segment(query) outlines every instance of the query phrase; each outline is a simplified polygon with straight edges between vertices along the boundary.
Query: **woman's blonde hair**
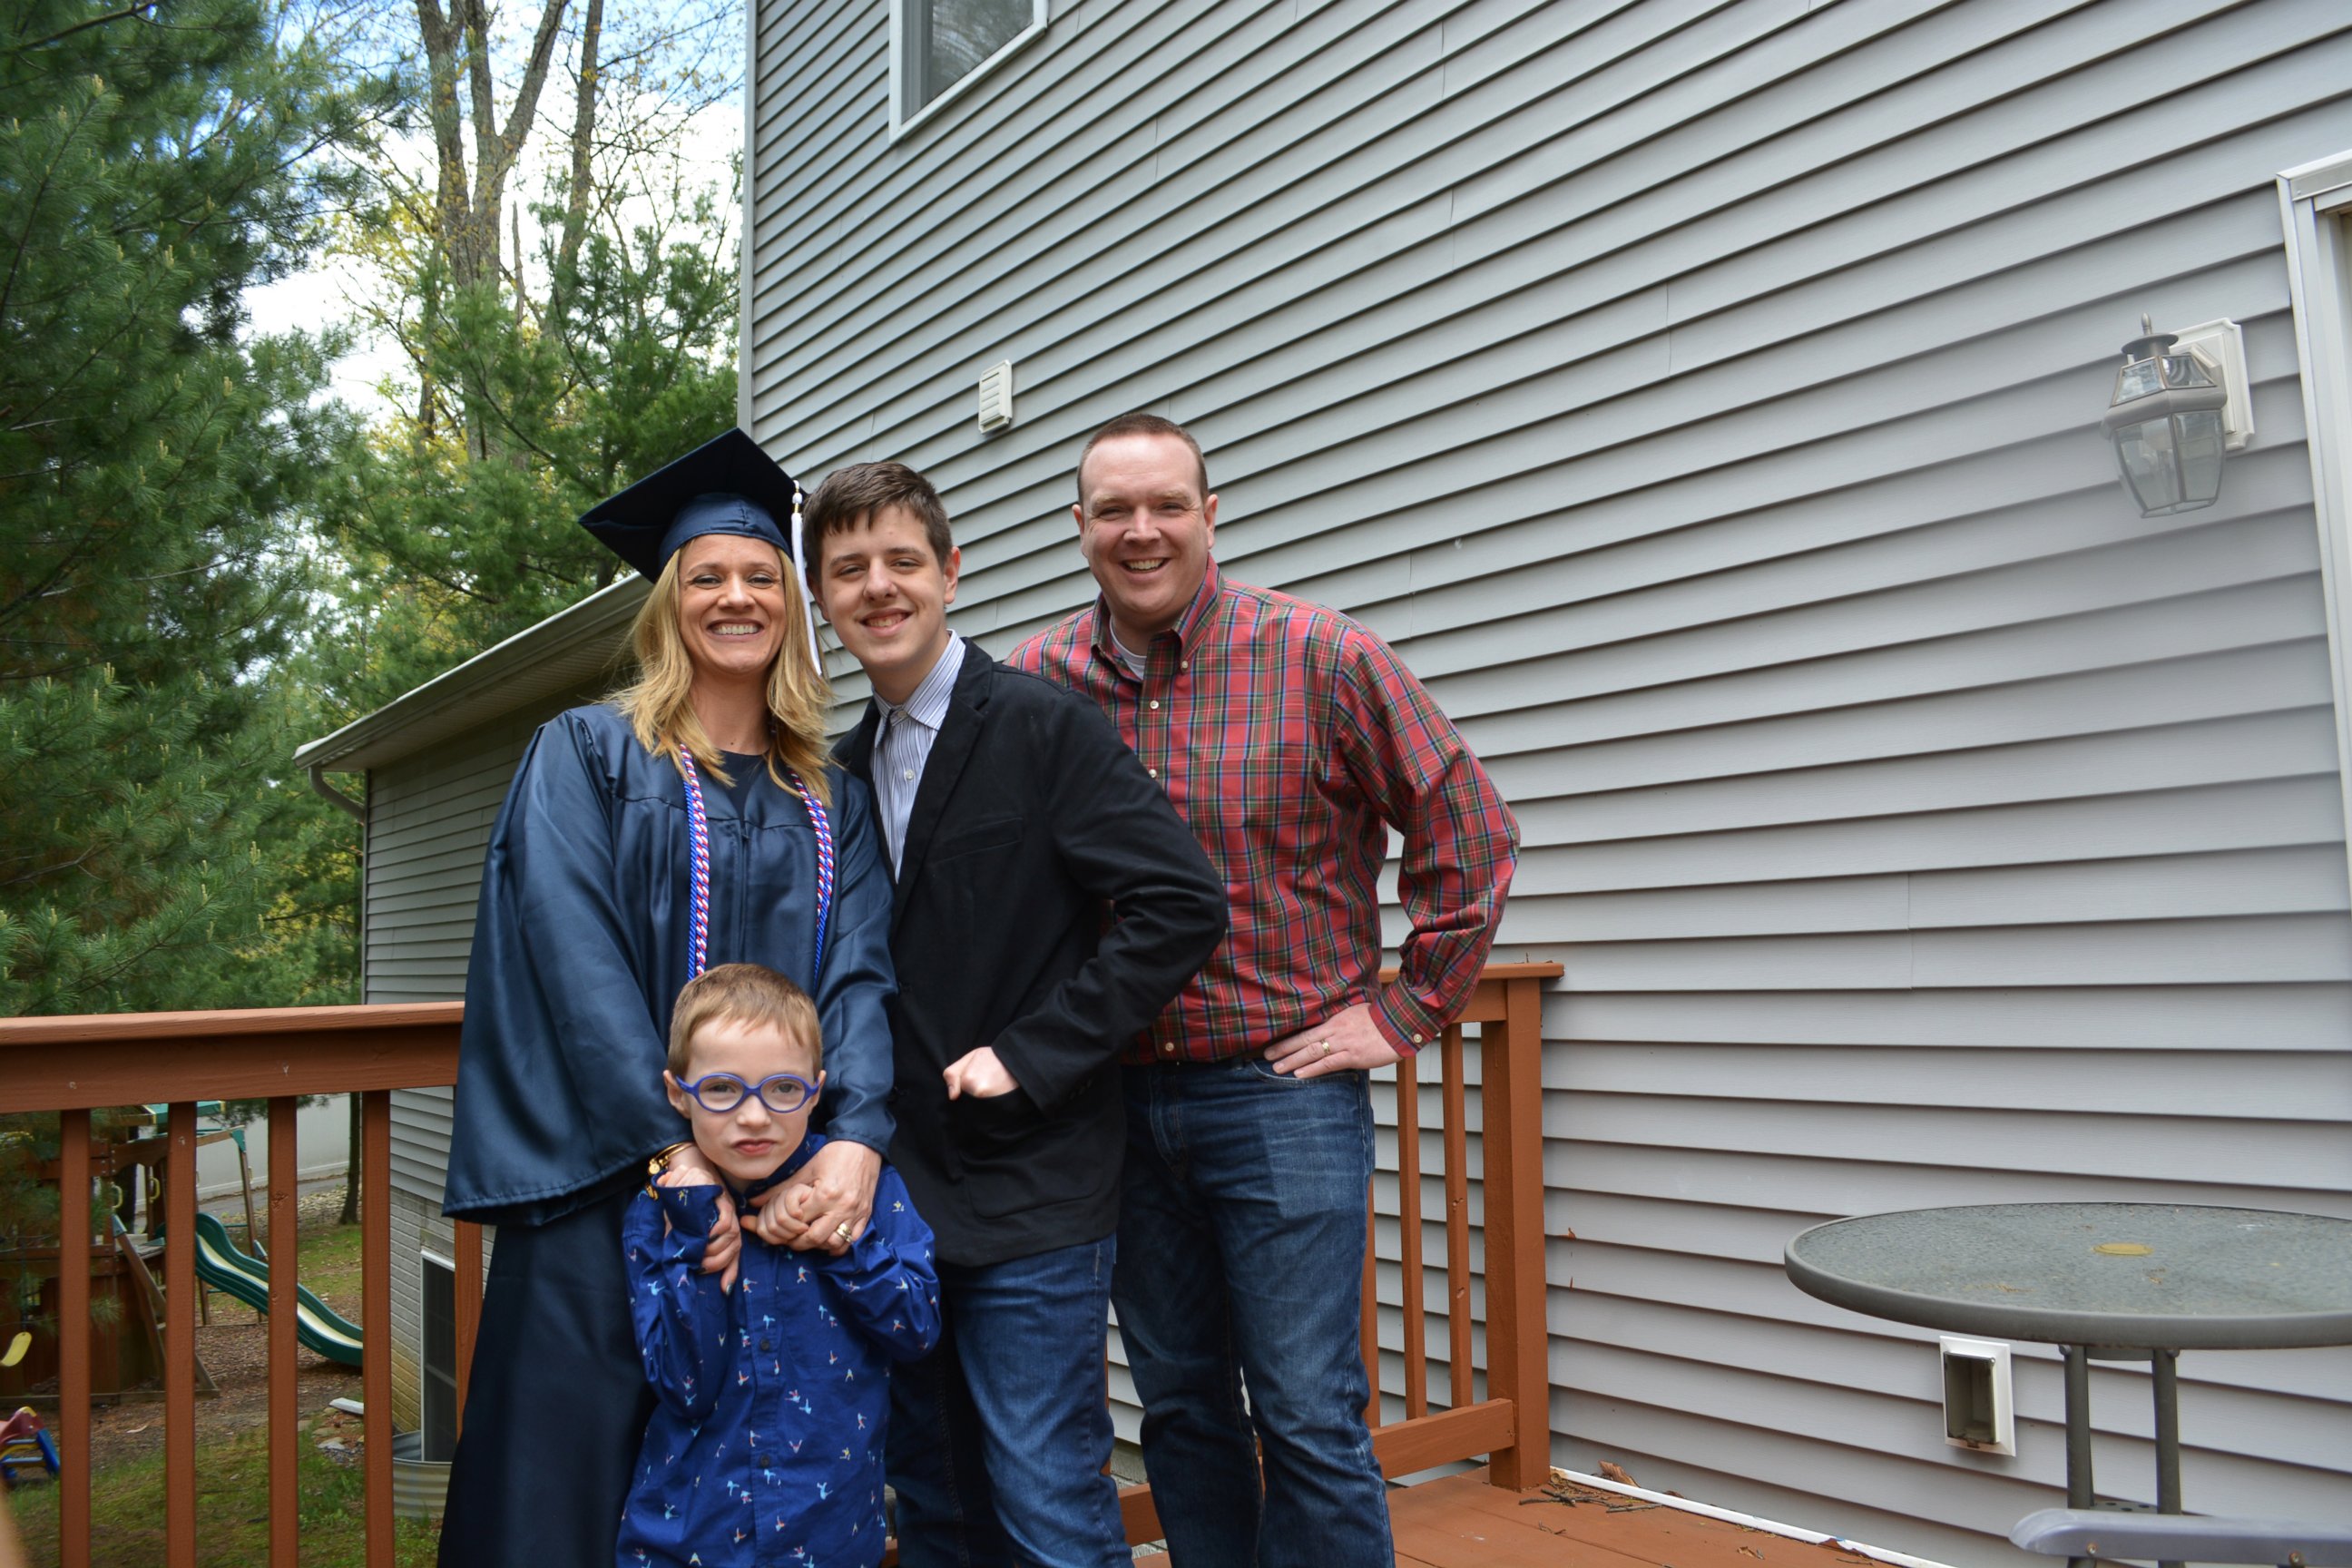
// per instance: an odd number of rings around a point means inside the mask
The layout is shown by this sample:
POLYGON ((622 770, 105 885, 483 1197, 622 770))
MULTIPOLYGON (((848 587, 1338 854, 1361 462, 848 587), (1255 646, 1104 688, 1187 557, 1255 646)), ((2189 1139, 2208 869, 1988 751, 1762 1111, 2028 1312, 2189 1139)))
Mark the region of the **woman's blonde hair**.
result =
MULTIPOLYGON (((727 784, 720 753, 698 721, 690 702, 694 668, 681 630, 679 563, 686 552, 681 548, 666 563, 634 625, 633 640, 639 676, 610 699, 647 751, 677 765, 681 750, 691 753, 701 772, 727 784)), ((772 717, 769 772, 780 786, 792 789, 783 769, 797 773, 821 805, 831 805, 825 771, 830 757, 824 721, 832 703, 829 685, 811 652, 807 613, 795 575, 784 567, 779 555, 784 609, 781 647, 769 671, 765 702, 772 717)))

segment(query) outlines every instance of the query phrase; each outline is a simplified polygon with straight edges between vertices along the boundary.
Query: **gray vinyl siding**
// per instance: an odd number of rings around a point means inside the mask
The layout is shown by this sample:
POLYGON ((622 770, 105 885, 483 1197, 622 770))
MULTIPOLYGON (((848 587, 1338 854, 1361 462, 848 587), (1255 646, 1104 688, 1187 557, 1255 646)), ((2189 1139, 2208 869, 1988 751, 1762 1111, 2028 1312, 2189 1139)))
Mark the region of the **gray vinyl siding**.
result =
MULTIPOLYGON (((548 713, 534 710, 507 716, 371 773, 364 984, 370 1003, 462 998, 482 866, 492 824, 530 734, 548 713)), ((392 1153, 394 1187, 438 1207, 446 1169, 451 1095, 447 1089, 394 1091, 392 1153)))
MULTIPOLYGON (((514 712, 369 772, 363 986, 369 1003, 462 998, 482 867, 495 817, 532 731, 551 714, 584 699, 575 695, 514 712)), ((453 1226, 440 1213, 450 1130, 450 1089, 394 1090, 392 1097, 394 1260, 392 1278, 394 1419, 405 1431, 420 1426, 419 1363, 423 1343, 421 1250, 454 1258, 453 1226)), ((486 1232, 485 1265, 495 1242, 486 1232)))
MULTIPOLYGON (((1396 644, 1507 790, 1527 840, 1498 952, 1565 963, 1545 1015, 1553 1458, 1583 1470, 1612 1458, 1650 1486, 1960 1563, 2017 1561, 1999 1538, 2061 1481, 2055 1360, 2019 1347, 2020 1458, 1975 1457, 1941 1442, 1933 1335, 1825 1308, 1786 1284, 1780 1248, 1817 1219, 1889 1207, 2061 1195, 2244 1203, 2352 1215, 2352 927, 2322 589, 2274 174, 2352 145, 2352 11, 2329 3, 1661 0, 1605 4, 1059 3, 1045 35, 896 146, 887 140, 887 6, 879 0, 761 0, 756 25, 744 363, 751 428, 797 474, 895 457, 941 484, 965 554, 954 624, 998 653, 1090 596, 1067 510, 1075 447, 1103 419, 1141 406, 1185 420, 1208 447, 1227 570, 1345 609, 1396 644), (2120 344, 2146 310, 2164 327, 2229 316, 2244 325, 2257 430, 2210 510, 2143 521, 2123 499, 2097 426, 2120 344), (972 426, 976 374, 1014 361, 1017 424, 985 439, 972 426)), ((2190 1506, 2335 1517, 2352 1470, 2352 1355, 2305 1352, 2188 1356, 2183 1400, 2190 1506)), ((2095 1378, 2103 1488, 2148 1495, 2145 1376, 2105 1368, 2095 1378)), ((1394 1261, 1383 1273, 1388 1393, 1402 1391, 1394 1261)), ((865 688, 835 652, 845 703, 865 688)))

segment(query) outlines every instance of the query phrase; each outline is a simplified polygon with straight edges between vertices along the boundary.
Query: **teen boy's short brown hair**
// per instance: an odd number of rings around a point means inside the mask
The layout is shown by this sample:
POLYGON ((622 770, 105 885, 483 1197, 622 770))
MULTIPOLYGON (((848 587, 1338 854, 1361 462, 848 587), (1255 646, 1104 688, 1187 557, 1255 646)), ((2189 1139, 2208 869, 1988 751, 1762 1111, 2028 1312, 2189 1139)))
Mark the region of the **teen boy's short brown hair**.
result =
POLYGON ((881 461, 848 465, 831 473, 803 507, 802 547, 809 586, 823 600, 822 574, 825 538, 863 526, 889 506, 903 506, 920 521, 936 563, 944 568, 953 547, 949 515, 934 487, 921 473, 901 463, 881 461))
POLYGON ((801 987, 779 973, 756 963, 730 963, 711 968, 685 985, 677 998, 670 1028, 667 1064, 671 1073, 682 1079, 689 1067, 692 1037, 705 1025, 716 1021, 770 1026, 809 1049, 811 1073, 822 1068, 821 1028, 814 1003, 801 987))

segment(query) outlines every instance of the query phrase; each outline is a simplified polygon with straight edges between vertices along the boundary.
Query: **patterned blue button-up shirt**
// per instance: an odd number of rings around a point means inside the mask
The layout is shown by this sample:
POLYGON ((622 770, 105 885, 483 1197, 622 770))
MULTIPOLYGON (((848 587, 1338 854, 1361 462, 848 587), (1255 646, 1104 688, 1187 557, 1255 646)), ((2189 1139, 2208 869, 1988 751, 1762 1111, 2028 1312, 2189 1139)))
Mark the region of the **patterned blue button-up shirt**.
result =
MULTIPOLYGON (((882 1500, 887 1361, 919 1358, 935 1344, 940 1325, 931 1232, 913 1208, 898 1173, 886 1164, 877 1188, 872 1223, 845 1256, 775 1248, 746 1236, 735 1289, 722 1293, 719 1277, 699 1270, 707 1235, 717 1218, 718 1186, 648 1187, 628 1206, 623 1226, 634 1322, 646 1376, 659 1399, 645 1436, 620 1529, 617 1562, 624 1568, 823 1568, 878 1563, 886 1542, 882 1500)), ((790 1175, 826 1140, 813 1133, 763 1187, 790 1175)))

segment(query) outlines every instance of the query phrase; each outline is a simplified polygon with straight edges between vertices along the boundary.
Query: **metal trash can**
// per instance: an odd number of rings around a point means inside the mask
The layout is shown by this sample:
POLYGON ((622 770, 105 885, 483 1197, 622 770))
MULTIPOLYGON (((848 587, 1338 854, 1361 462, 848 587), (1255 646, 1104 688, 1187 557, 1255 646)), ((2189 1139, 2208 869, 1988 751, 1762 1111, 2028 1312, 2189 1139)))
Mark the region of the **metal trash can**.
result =
POLYGON ((429 1461, 422 1458, 422 1434, 415 1432, 398 1432, 393 1437, 393 1482, 395 1516, 425 1521, 443 1514, 450 1468, 449 1461, 429 1461))

